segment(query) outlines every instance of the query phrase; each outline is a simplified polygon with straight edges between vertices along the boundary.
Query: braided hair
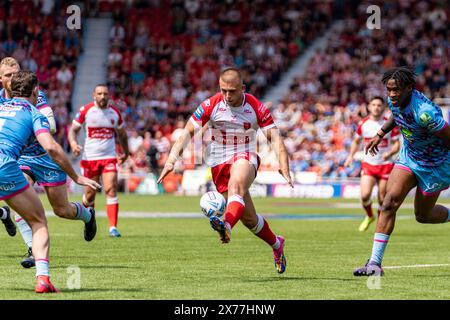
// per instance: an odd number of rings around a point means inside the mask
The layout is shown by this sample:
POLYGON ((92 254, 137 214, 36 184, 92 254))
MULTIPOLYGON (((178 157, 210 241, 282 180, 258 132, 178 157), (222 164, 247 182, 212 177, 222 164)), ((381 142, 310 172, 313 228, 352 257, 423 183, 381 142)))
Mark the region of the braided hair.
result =
POLYGON ((411 69, 407 67, 403 66, 399 67, 393 68, 384 73, 382 78, 382 82, 385 86, 389 80, 393 79, 395 80, 397 85, 402 88, 406 88, 407 86, 411 86, 414 88, 416 81, 415 76, 416 78, 416 73, 411 69))

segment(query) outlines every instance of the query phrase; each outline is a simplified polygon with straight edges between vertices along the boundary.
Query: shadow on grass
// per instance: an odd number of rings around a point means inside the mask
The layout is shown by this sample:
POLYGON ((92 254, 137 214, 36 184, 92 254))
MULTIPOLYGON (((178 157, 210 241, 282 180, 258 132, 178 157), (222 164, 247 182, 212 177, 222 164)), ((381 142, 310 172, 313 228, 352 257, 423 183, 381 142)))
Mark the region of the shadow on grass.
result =
POLYGON ((311 280, 320 280, 333 281, 354 282, 359 280, 355 278, 332 278, 310 277, 292 277, 280 276, 278 277, 270 277, 260 278, 254 279, 242 278, 242 282, 269 282, 288 281, 292 281, 311 280))

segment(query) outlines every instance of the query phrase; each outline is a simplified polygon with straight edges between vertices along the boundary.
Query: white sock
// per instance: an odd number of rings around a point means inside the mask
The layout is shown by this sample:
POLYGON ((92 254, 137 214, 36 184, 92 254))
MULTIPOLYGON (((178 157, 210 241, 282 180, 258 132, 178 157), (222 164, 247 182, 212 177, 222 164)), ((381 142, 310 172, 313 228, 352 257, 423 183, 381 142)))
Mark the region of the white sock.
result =
POLYGON ((109 232, 113 231, 111 230, 116 230, 117 228, 113 226, 112 225, 109 229, 109 232))
POLYGON ((5 220, 7 217, 7 212, 4 208, 0 208, 0 220, 5 220))
POLYGON ((16 214, 15 219, 17 226, 26 245, 30 248, 32 247, 32 230, 25 220, 20 217, 20 216, 16 214))
POLYGON ((46 276, 50 276, 49 269, 49 261, 46 259, 37 259, 35 260, 36 268, 36 276, 40 276, 42 275, 46 276))
POLYGON ((279 249, 279 248, 281 244, 278 237, 276 237, 276 241, 272 246, 272 248, 276 250, 279 249))

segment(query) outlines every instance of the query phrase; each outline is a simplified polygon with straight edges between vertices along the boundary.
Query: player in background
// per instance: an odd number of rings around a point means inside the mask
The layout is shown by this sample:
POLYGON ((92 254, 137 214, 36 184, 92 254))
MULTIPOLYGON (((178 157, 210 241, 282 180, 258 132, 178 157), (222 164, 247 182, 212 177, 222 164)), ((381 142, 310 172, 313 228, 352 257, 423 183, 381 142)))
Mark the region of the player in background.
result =
POLYGON ((220 73, 220 92, 205 101, 199 106, 185 126, 184 132, 178 139, 172 148, 168 159, 158 180, 159 184, 173 169, 176 161, 191 138, 197 132, 201 132, 208 124, 212 133, 212 141, 209 156, 206 160, 207 164, 212 168, 213 181, 218 191, 227 199, 227 206, 223 221, 214 216, 210 218, 211 227, 218 232, 222 243, 230 242, 232 229, 239 220, 257 236, 267 243, 273 250, 274 262, 278 273, 284 273, 286 266, 286 260, 284 254, 284 238, 273 233, 268 223, 261 215, 257 214, 250 194, 249 189, 256 176, 260 161, 259 157, 256 153, 256 131, 260 128, 274 147, 280 164, 279 172, 293 188, 293 183, 290 175, 288 155, 283 141, 268 109, 252 95, 244 93, 245 89, 240 71, 235 68, 228 68, 220 73))
MULTIPOLYGON (((30 184, 38 183, 39 185, 43 186, 50 203, 55 214, 60 217, 72 220, 82 220, 85 224, 84 237, 86 241, 90 241, 96 236, 96 224, 95 213, 92 208, 85 208, 78 202, 69 202, 67 194, 66 177, 66 173, 55 163, 38 142, 34 140, 23 150, 18 162, 21 170, 30 184)), ((6 101, 12 97, 11 82, 12 76, 21 70, 19 64, 14 58, 6 57, 0 63, 0 78, 2 82, 3 88, 0 92, 0 96, 6 101)), ((23 239, 28 248, 25 258, 21 261, 21 265, 25 268, 30 268, 35 266, 35 261, 32 250, 32 230, 25 220, 17 214, 15 219, 23 239)), ((48 104, 45 94, 39 89, 38 94, 36 108, 48 119, 51 133, 56 132, 56 125, 52 109, 48 104)))
MULTIPOLYGON (((389 175, 393 168, 394 164, 392 157, 400 150, 399 134, 398 129, 394 129, 393 131, 385 136, 379 146, 380 151, 376 156, 369 155, 365 155, 362 161, 362 167, 360 183, 361 193, 361 203, 367 215, 359 227, 359 231, 363 232, 368 229, 369 225, 375 220, 372 209, 372 192, 375 185, 378 185, 378 200, 379 204, 378 215, 386 192, 386 185, 389 175)), ((355 137, 351 145, 349 154, 344 164, 346 167, 351 166, 355 155, 359 149, 362 140, 366 144, 376 133, 388 119, 384 116, 385 108, 384 98, 376 96, 369 101, 368 107, 369 115, 360 121, 357 128, 355 137)))
POLYGON ((32 249, 36 259, 36 277, 37 283, 35 287, 35 293, 46 293, 58 291, 50 281, 49 262, 49 236, 45 211, 39 198, 23 174, 19 166, 18 160, 23 149, 36 139, 39 143, 59 166, 72 178, 75 183, 95 189, 102 188, 96 182, 81 176, 75 172, 60 145, 55 141, 50 133, 50 126, 47 118, 38 111, 34 106, 37 102, 38 94, 37 78, 35 74, 29 71, 19 71, 12 76, 11 87, 12 99, 6 100, 0 105, 0 200, 3 200, 25 220, 32 229, 32 249))
MULTIPOLYGON (((119 110, 109 101, 109 91, 107 86, 103 84, 99 84, 94 88, 93 95, 94 101, 82 106, 72 123, 68 136, 71 149, 75 156, 79 156, 83 148, 82 159, 80 163, 84 176, 88 177, 98 182, 101 176, 106 196, 106 210, 109 222, 109 235, 112 237, 120 237, 121 235, 117 229, 119 206, 117 191, 118 182, 117 171, 117 165, 122 163, 129 157, 128 139, 123 120, 119 110), (79 132, 83 125, 85 125, 86 131, 86 138, 84 148, 79 145, 76 139, 79 132), (123 151, 121 155, 116 155, 116 135, 123 151)), ((94 207, 96 191, 86 187, 83 197, 83 204, 87 207, 94 207)))
POLYGON ((450 183, 450 128, 443 117, 442 110, 424 95, 415 89, 415 73, 407 67, 397 67, 384 73, 382 80, 387 89, 388 95, 388 104, 392 112, 392 116, 381 128, 366 146, 366 152, 374 155, 379 152, 379 146, 386 134, 393 130, 396 125, 400 127, 404 140, 399 157, 388 179, 386 195, 382 206, 375 233, 371 257, 364 267, 359 268, 354 271, 355 276, 383 275, 382 260, 386 246, 394 229, 396 213, 410 190, 417 186, 414 204, 414 211, 416 219, 419 223, 447 223, 450 219, 450 209, 442 205, 436 204, 441 191, 449 187, 450 183))

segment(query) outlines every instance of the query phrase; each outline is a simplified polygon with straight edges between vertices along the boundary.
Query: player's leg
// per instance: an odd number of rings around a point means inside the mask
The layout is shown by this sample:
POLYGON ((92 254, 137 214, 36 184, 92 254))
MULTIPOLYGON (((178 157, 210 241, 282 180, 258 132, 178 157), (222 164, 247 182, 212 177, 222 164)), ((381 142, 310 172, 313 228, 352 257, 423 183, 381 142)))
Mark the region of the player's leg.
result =
POLYGON ((8 206, 2 206, 4 207, 0 207, 0 219, 4 225, 7 232, 9 236, 15 236, 17 228, 13 221, 12 221, 10 209, 8 206))
POLYGON ((256 210, 250 194, 248 191, 244 196, 245 208, 244 214, 240 221, 258 237, 267 243, 273 250, 274 263, 278 273, 283 273, 286 268, 286 259, 284 255, 284 247, 285 241, 284 237, 280 236, 276 236, 272 231, 266 219, 261 215, 256 213, 256 210))
POLYGON ((417 183, 416 177, 407 167, 395 167, 388 178, 386 194, 377 223, 371 256, 368 262, 365 266, 354 271, 354 276, 365 276, 375 274, 381 275, 382 273, 381 265, 385 249, 389 240, 391 234, 394 228, 396 213, 398 209, 411 189, 415 187, 417 183))
MULTIPOLYGON (((35 266, 35 259, 32 250, 32 236, 33 238, 32 230, 28 224, 20 215, 16 213, 15 218, 16 223, 23 240, 27 247, 27 253, 23 257, 20 263, 21 263, 22 267, 27 268, 31 268, 35 266)), ((35 182, 32 176, 33 176, 29 167, 20 166, 24 176, 27 180, 30 185, 33 186, 35 182)))
POLYGON ((450 181, 450 161, 448 161, 436 167, 418 167, 416 171, 417 172, 418 186, 415 197, 414 209, 417 222, 426 223, 435 224, 448 222, 450 219, 450 208, 435 203, 436 202, 441 192, 449 187, 450 181))
POLYGON ((380 215, 383 202, 386 195, 387 187, 387 179, 382 179, 378 180, 378 194, 377 194, 379 206, 377 212, 378 216, 380 215))
POLYGON ((445 223, 450 220, 450 209, 442 205, 436 204, 437 201, 440 194, 440 192, 436 193, 432 195, 427 195, 423 194, 420 190, 417 190, 415 196, 414 211, 417 222, 421 223, 434 224, 445 223))
POLYGON ((117 188, 118 184, 117 179, 117 172, 102 172, 102 178, 106 199, 106 210, 109 223, 109 235, 113 237, 120 237, 121 235, 117 229, 119 206, 117 192, 117 188))
MULTIPOLYGON (((83 160, 80 162, 80 166, 83 176, 84 176, 93 180, 99 183, 100 179, 101 172, 100 172, 96 161, 91 161, 83 160)), ((97 191, 89 187, 85 187, 84 192, 82 198, 82 202, 83 206, 88 207, 95 208, 95 200, 97 191)))
POLYGON ((95 218, 95 211, 91 208, 87 208, 80 203, 76 202, 69 202, 67 192, 67 187, 65 183, 57 186, 44 186, 48 198, 53 210, 56 215, 62 218, 73 220, 82 220, 85 224, 84 237, 86 241, 91 241, 95 237, 97 228, 95 218))
POLYGON ((363 231, 367 230, 369 226, 375 219, 373 215, 372 204, 372 200, 371 198, 373 189, 376 184, 376 178, 370 175, 362 175, 360 182, 361 194, 361 202, 366 214, 365 218, 359 227, 359 231, 363 232, 363 231))
POLYGON ((228 194, 227 207, 225 212, 223 221, 221 221, 215 217, 210 218, 211 225, 215 230, 219 232, 222 242, 227 243, 230 241, 231 231, 234 226, 242 217, 245 211, 245 207, 244 196, 247 192, 256 175, 256 171, 254 165, 245 159, 237 159, 232 165, 230 171, 230 177, 228 183, 228 194))
POLYGON ((35 191, 31 188, 27 188, 26 190, 6 200, 7 204, 21 216, 28 224, 32 230, 32 250, 34 254, 36 263, 36 275, 37 279, 36 292, 40 293, 47 292, 55 292, 57 291, 50 282, 49 261, 49 249, 50 245, 49 240, 49 236, 46 217, 44 209, 35 191))

